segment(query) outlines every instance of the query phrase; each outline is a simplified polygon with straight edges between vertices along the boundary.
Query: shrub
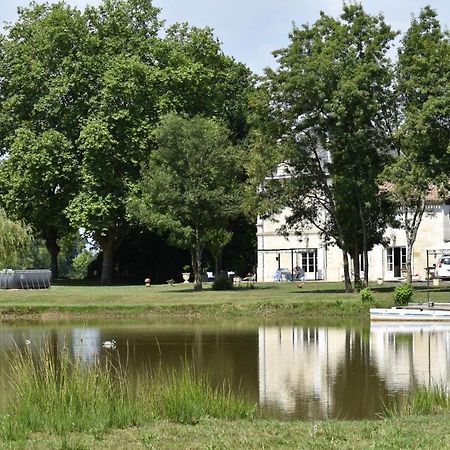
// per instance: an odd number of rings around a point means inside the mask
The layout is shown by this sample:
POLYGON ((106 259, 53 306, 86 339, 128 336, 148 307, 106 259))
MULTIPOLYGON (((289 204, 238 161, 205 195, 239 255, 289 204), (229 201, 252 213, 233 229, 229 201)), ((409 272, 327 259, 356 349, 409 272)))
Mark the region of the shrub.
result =
POLYGON ((360 292, 361 296, 361 300, 364 302, 373 302, 374 300, 373 294, 370 288, 368 287, 363 289, 360 292))
POLYGON ((410 301, 413 294, 413 290, 411 285, 407 284, 403 284, 402 286, 397 287, 394 291, 394 301, 395 305, 399 306, 403 306, 407 305, 410 301))
POLYGON ((213 281, 212 289, 215 290, 231 290, 233 287, 233 279, 227 276, 220 276, 213 281))
POLYGON ((363 281, 360 279, 356 279, 354 285, 355 285, 355 289, 358 293, 363 289, 364 285, 363 281))

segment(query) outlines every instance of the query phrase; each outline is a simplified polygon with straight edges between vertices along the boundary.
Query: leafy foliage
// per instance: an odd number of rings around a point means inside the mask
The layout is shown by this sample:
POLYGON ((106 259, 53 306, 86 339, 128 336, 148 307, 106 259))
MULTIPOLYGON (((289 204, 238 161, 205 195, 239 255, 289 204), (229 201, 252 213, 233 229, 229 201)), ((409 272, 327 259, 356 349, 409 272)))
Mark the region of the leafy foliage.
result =
POLYGON ((31 243, 32 236, 30 227, 23 223, 10 220, 7 216, 4 210, 0 209, 0 269, 7 268, 15 268, 23 264, 24 257, 31 243))
POLYGON ((82 279, 86 278, 88 270, 90 263, 94 260, 94 256, 90 251, 84 250, 76 256, 73 260, 71 270, 69 274, 71 278, 78 279, 82 279))
POLYGON ((230 243, 233 237, 233 233, 223 228, 211 229, 207 234, 206 241, 206 247, 209 251, 213 257, 215 261, 215 269, 214 273, 218 275, 221 269, 220 264, 220 260, 225 246, 230 243))
POLYGON ((250 71, 223 53, 211 30, 179 25, 164 30, 158 9, 148 0, 104 0, 99 6, 86 8, 84 13, 63 3, 35 5, 20 9, 18 21, 8 28, 8 33, 0 42, 0 147, 7 160, 0 165, 2 202, 14 216, 29 220, 46 241, 55 265, 61 237, 72 229, 82 228, 97 241, 103 251, 102 281, 112 283, 113 263, 115 254, 129 227, 129 218, 126 213, 127 201, 136 188, 142 164, 155 146, 154 130, 163 114, 174 111, 218 117, 230 126, 233 140, 240 140, 246 133, 246 97, 251 85, 250 71))
POLYGON ((225 276, 217 276, 216 274, 216 278, 214 281, 212 285, 212 289, 215 290, 229 290, 233 289, 233 280, 231 277, 225 276))
POLYGON ((407 305, 410 301, 413 294, 413 289, 411 285, 406 283, 394 289, 394 304, 398 306, 403 306, 407 305))
POLYGON ((428 7, 424 7, 417 18, 413 17, 411 24, 404 37, 399 51, 397 67, 397 86, 398 114, 402 121, 396 132, 395 142, 399 152, 398 158, 385 168, 380 178, 383 188, 398 211, 396 225, 405 230, 407 245, 406 271, 408 284, 412 282, 412 262, 413 248, 426 206, 428 193, 435 194, 440 191, 443 198, 448 194, 448 180, 450 129, 448 122, 450 99, 450 83, 448 75, 450 68, 450 47, 449 34, 442 31, 435 11, 428 7))
POLYGON ((412 262, 413 247, 422 218, 426 208, 426 202, 428 194, 432 188, 431 184, 432 180, 427 172, 427 168, 417 162, 411 154, 402 154, 392 163, 386 167, 380 177, 380 182, 388 197, 397 210, 396 222, 395 225, 405 230, 407 245, 407 259, 406 261, 407 281, 410 285, 412 281, 412 262))
POLYGON ((164 117, 156 134, 158 148, 152 152, 148 165, 142 171, 141 193, 136 199, 132 212, 142 222, 162 233, 167 233, 171 241, 180 247, 190 249, 192 256, 192 264, 197 286, 201 288, 201 270, 203 250, 210 240, 211 232, 221 227, 230 219, 238 214, 240 209, 239 156, 235 147, 231 146, 228 130, 215 121, 197 116, 191 119, 172 114, 164 117))
POLYGON ((79 120, 88 107, 82 92, 87 80, 80 79, 75 67, 79 62, 79 57, 86 31, 81 13, 61 2, 53 5, 31 5, 27 8, 20 8, 17 22, 7 27, 8 34, 0 40, 0 148, 5 157, 0 165, 0 183, 1 203, 11 216, 28 221, 44 240, 52 258, 52 274, 57 277, 57 257, 59 250, 58 239, 70 229, 64 210, 73 197, 77 178, 77 159, 74 149, 80 128, 79 120))
POLYGON ((400 97, 404 121, 399 133, 402 150, 412 154, 416 161, 424 166, 433 178, 443 173, 447 175, 450 162, 449 146, 450 142, 450 128, 449 124, 450 110, 450 81, 449 77, 450 67, 450 33, 442 29, 435 11, 428 6, 422 9, 418 17, 414 17, 408 30, 404 36, 398 58, 398 79, 400 97))
POLYGON ((361 289, 359 293, 360 293, 361 299, 363 302, 372 303, 374 302, 374 299, 372 291, 369 287, 367 287, 362 289, 361 289))

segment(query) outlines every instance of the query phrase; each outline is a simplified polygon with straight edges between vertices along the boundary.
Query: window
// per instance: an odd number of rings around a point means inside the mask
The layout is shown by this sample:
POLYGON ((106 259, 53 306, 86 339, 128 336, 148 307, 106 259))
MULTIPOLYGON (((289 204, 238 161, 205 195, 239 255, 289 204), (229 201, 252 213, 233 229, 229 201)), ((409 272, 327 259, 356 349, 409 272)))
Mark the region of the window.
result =
POLYGON ((315 273, 317 270, 317 255, 316 251, 312 251, 308 252, 304 252, 300 253, 301 257, 301 266, 304 270, 306 272, 311 273, 315 273))
POLYGON ((392 272, 393 270, 393 250, 392 248, 388 248, 387 251, 387 270, 388 272, 392 272))

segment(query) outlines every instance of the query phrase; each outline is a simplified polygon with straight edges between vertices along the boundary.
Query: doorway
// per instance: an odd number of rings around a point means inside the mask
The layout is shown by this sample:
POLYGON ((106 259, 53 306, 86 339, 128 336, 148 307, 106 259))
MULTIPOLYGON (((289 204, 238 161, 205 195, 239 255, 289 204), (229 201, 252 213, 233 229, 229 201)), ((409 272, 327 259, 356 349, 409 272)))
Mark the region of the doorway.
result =
POLYGON ((390 247, 386 249, 387 260, 386 261, 387 277, 392 278, 399 278, 402 276, 402 272, 406 270, 406 247, 402 246, 403 247, 390 247))
POLYGON ((310 251, 306 251, 297 253, 297 264, 295 265, 302 267, 305 273, 305 280, 317 280, 317 250, 313 249, 315 250, 310 251))

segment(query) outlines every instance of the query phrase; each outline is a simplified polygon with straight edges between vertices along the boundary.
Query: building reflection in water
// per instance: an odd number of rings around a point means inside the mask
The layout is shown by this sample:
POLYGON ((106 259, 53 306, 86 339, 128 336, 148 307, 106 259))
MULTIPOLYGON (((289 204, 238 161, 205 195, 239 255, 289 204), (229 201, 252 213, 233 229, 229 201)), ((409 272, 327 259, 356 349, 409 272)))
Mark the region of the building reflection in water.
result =
POLYGON ((380 322, 371 324, 371 332, 370 347, 372 356, 376 363, 380 374, 384 379, 389 390, 395 391, 408 390, 413 386, 422 385, 450 384, 450 324, 428 323, 399 323, 380 322))
POLYGON ((99 357, 101 349, 101 332, 99 328, 72 328, 72 349, 74 357, 78 360, 85 363, 90 364, 94 363, 99 357))
POLYGON ((260 327, 258 332, 259 354, 259 398, 261 406, 271 415, 312 419, 332 417, 354 418, 379 414, 383 409, 383 405, 417 385, 450 384, 450 324, 409 324, 372 324, 370 331, 340 328, 290 327, 260 327))
POLYGON ((329 416, 333 405, 332 385, 337 373, 339 364, 344 358, 346 346, 346 330, 335 328, 266 327, 260 327, 259 332, 259 396, 260 404, 272 410, 281 409, 284 414, 296 416, 299 401, 303 403, 302 409, 314 412, 314 416, 329 416), (321 411, 318 415, 317 408, 321 411))

